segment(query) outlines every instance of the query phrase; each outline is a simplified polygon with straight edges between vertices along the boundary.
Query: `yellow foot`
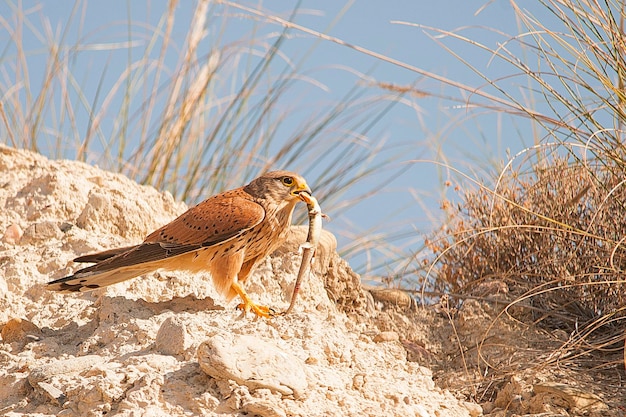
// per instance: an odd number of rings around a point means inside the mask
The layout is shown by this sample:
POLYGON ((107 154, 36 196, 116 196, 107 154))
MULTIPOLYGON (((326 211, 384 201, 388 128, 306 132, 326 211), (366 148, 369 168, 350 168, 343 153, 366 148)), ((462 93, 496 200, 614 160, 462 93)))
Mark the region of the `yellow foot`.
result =
POLYGON ((274 310, 267 306, 259 305, 255 303, 251 302, 245 303, 245 302, 238 305, 237 308, 242 310, 246 312, 252 311, 258 316, 266 318, 270 318, 276 314, 274 310))
POLYGON ((246 293, 239 283, 235 282, 231 284, 231 288, 240 296, 244 303, 239 304, 238 308, 246 312, 252 311, 258 316, 266 318, 269 318, 275 315, 275 311, 269 307, 256 304, 250 298, 246 293))

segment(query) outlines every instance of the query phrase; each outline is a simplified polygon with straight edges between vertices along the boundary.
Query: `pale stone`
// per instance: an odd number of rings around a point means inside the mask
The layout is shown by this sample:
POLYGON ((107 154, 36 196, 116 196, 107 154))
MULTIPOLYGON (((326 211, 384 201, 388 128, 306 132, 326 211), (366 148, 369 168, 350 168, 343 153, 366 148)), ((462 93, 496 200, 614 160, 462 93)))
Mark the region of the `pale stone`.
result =
POLYGON ((204 372, 216 379, 230 379, 253 390, 259 388, 267 388, 285 395, 292 395, 296 398, 301 398, 305 393, 307 386, 307 380, 304 368, 306 365, 298 358, 275 345, 260 338, 248 335, 234 335, 220 331, 199 346, 198 351, 198 359, 200 366, 204 372))

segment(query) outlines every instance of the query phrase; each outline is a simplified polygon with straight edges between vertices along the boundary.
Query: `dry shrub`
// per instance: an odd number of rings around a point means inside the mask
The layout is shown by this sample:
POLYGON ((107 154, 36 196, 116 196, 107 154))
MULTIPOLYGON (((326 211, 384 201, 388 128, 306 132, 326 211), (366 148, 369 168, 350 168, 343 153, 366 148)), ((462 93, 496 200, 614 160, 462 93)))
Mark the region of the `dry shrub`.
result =
POLYGON ((453 225, 448 230, 448 238, 430 246, 438 257, 438 288, 465 297, 495 298, 492 288, 503 288, 508 305, 506 312, 529 324, 535 323, 548 330, 559 329, 569 333, 569 347, 580 353, 613 351, 623 339, 625 318, 624 305, 626 300, 622 269, 626 269, 626 252, 620 240, 626 237, 624 167, 616 163, 582 161, 574 158, 544 157, 527 172, 510 172, 504 175, 495 191, 484 188, 465 194, 463 206, 453 214, 453 225))

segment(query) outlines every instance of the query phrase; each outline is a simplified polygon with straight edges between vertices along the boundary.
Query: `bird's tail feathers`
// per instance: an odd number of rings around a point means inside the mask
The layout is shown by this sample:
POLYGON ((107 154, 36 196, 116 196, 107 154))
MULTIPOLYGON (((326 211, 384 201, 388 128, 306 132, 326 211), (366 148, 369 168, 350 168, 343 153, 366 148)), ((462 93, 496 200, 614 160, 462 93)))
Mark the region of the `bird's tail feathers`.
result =
POLYGON ((142 267, 138 265, 137 267, 129 267, 121 269, 98 271, 91 271, 79 270, 73 275, 58 279, 48 283, 48 289, 63 292, 84 292, 93 290, 111 285, 154 271, 154 267, 142 267))

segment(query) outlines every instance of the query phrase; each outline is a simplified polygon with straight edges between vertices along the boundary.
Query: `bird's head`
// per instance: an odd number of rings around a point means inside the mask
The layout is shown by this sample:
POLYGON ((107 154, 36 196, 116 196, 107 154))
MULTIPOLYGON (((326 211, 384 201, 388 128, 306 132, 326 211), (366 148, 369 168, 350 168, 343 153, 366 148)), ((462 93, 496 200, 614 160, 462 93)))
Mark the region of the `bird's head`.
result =
POLYGON ((247 185, 245 189, 253 195, 263 195, 268 196, 279 203, 281 201, 296 202, 303 199, 300 195, 303 191, 311 195, 312 193, 304 178, 297 174, 287 171, 271 171, 257 178, 247 185))

